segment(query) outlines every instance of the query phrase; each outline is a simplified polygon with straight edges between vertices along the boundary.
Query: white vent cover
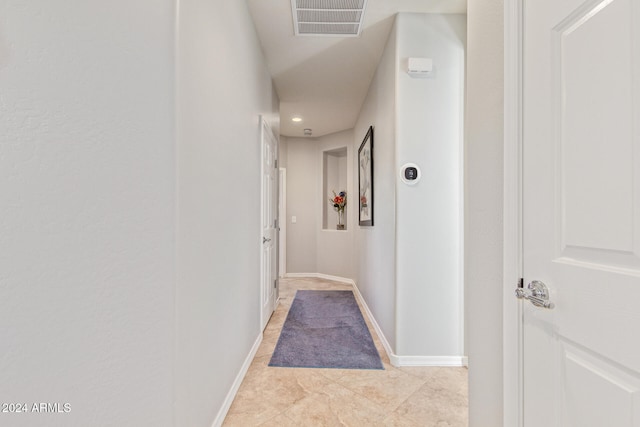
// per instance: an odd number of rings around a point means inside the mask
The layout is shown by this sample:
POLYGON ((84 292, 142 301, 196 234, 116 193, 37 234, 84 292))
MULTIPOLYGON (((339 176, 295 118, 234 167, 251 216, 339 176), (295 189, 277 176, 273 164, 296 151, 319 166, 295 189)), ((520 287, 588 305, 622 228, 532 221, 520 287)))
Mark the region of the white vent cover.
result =
POLYGON ((295 33, 297 35, 354 37, 360 35, 367 0, 291 0, 295 33))

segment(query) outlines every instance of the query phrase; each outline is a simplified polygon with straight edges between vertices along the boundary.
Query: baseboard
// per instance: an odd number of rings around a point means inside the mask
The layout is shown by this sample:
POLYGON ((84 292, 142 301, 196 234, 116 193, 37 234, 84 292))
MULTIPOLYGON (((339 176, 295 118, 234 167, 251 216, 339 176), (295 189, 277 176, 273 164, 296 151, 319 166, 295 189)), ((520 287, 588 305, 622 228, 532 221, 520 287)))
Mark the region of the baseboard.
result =
POLYGON ((398 364, 393 366, 404 367, 418 366, 447 367, 459 367, 466 366, 466 357, 458 356, 396 356, 398 364))
POLYGON ((355 286, 355 281, 352 279, 335 276, 319 273, 318 273, 316 277, 323 279, 335 281, 348 284, 355 286))
POLYGON ((314 278, 318 277, 318 273, 285 273, 284 278, 314 278))
POLYGON ((353 288, 357 298, 360 302, 372 324, 390 360, 390 363, 394 366, 398 366, 398 356, 394 354, 389 343, 363 297, 355 283, 353 283, 353 288))
POLYGON ((286 273, 284 277, 287 278, 318 278, 328 280, 335 281, 348 284, 355 285, 355 283, 353 279, 336 276, 319 273, 286 273))
POLYGON ((355 282, 353 286, 355 293, 372 323, 377 334, 383 345, 392 365, 396 367, 411 366, 438 366, 443 367, 464 366, 468 366, 467 357, 453 356, 399 356, 394 353, 389 343, 359 290, 355 282))
POLYGON ((234 382, 225 399, 222 406, 213 422, 212 427, 218 427, 222 426, 224 420, 238 391, 241 384, 258 350, 263 338, 262 332, 261 332, 254 343, 234 381, 234 382))

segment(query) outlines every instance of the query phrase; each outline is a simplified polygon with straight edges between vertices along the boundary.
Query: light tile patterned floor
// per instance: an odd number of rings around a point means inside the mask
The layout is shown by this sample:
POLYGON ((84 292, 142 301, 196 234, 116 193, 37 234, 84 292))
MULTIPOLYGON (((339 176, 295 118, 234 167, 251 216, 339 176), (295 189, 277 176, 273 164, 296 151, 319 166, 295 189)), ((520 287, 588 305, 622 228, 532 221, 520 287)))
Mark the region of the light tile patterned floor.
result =
POLYGON ((411 367, 396 368, 392 366, 368 318, 364 315, 384 364, 385 370, 357 370, 290 368, 267 367, 274 349, 282 326, 297 289, 340 290, 352 290, 351 286, 336 282, 311 278, 282 279, 280 283, 280 303, 265 330, 263 341, 222 426, 238 426, 245 427, 256 426, 273 427, 302 426, 381 426, 464 427, 468 425, 467 368, 411 367))

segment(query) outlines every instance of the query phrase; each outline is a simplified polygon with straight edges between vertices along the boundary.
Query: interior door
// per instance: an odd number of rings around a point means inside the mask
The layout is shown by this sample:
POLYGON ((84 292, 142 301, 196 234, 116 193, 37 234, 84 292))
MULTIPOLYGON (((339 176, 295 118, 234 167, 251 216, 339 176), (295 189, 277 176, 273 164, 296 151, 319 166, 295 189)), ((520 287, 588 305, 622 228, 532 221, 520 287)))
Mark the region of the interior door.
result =
POLYGON ((277 141, 268 123, 262 118, 261 123, 262 167, 262 195, 261 199, 262 207, 261 221, 262 225, 261 248, 261 325, 264 330, 275 308, 275 304, 277 280, 277 248, 276 243, 277 235, 276 231, 277 225, 277 167, 276 163, 277 141))
POLYGON ((640 427, 640 18, 640 1, 634 0, 524 0, 523 83, 523 253, 524 289, 519 290, 524 305, 523 348, 524 426, 529 427, 573 426, 640 427), (546 303, 542 284, 547 286, 550 294, 546 303))

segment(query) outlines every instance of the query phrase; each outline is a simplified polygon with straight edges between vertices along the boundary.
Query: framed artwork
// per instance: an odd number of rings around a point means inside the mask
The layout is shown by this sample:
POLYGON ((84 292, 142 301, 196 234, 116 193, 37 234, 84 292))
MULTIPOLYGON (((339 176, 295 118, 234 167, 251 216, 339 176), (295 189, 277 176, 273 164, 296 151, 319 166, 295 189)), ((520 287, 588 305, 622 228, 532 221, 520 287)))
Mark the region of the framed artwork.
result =
POLYGON ((358 172, 359 194, 359 226, 374 226, 373 217, 373 156, 374 128, 370 126, 358 151, 358 172))

